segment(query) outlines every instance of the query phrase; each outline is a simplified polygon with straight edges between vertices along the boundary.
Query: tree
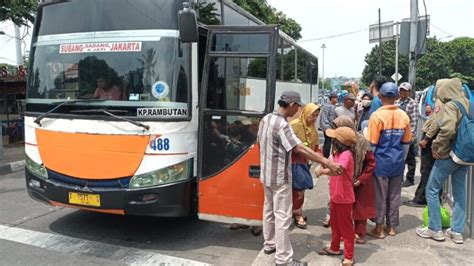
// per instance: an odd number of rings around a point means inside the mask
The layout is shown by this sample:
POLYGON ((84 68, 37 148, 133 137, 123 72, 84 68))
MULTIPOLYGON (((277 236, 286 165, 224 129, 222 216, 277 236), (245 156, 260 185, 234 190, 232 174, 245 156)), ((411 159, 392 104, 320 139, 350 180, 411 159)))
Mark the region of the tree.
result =
POLYGON ((4 21, 11 20, 14 24, 28 27, 29 23, 33 23, 35 18, 34 15, 36 11, 38 0, 2 0, 0 6, 0 21, 4 21))
POLYGON ((204 24, 209 25, 219 25, 220 23, 219 15, 218 10, 215 5, 217 4, 215 3, 210 3, 202 2, 197 4, 196 9, 198 12, 198 20, 204 24))
POLYGON ((266 0, 234 0, 235 3, 262 21, 267 24, 276 24, 280 26, 280 29, 294 39, 297 40, 301 38, 301 32, 302 28, 295 20, 286 17, 286 15, 278 11, 274 8, 269 5, 266 0))

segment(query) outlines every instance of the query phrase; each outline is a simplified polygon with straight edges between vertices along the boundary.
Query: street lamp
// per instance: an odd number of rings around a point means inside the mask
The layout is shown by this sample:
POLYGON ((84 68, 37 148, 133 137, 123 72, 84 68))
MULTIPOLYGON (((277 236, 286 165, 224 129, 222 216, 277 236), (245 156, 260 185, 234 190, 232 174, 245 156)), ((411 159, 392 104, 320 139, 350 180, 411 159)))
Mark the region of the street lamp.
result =
POLYGON ((324 90, 324 51, 326 47, 325 43, 324 45, 323 43, 321 47, 322 49, 322 87, 324 90))

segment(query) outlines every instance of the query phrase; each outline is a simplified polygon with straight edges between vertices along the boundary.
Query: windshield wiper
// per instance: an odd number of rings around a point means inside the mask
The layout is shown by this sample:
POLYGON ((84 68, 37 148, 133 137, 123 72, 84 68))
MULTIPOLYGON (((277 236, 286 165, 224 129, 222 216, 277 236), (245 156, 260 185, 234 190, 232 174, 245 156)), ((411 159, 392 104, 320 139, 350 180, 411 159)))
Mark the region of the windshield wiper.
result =
POLYGON ((70 112, 73 113, 102 113, 108 115, 117 119, 120 120, 128 122, 137 126, 142 127, 147 130, 149 130, 151 126, 135 121, 122 117, 118 116, 112 113, 126 113, 129 111, 123 110, 119 110, 99 109, 89 109, 87 110, 74 110, 70 112))
POLYGON ((40 123, 43 118, 49 114, 55 111, 62 106, 69 103, 85 102, 89 102, 94 101, 94 102, 99 101, 105 101, 105 99, 67 99, 67 100, 50 103, 53 104, 58 104, 58 105, 41 115, 34 120, 34 122, 40 126, 41 126, 41 123, 40 123))

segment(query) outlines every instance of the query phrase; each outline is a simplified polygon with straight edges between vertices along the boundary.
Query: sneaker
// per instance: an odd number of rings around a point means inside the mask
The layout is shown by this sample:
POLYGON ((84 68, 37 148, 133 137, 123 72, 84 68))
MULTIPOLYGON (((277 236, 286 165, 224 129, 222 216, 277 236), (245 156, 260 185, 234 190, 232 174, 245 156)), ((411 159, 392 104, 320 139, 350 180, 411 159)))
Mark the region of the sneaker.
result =
POLYGON ((451 228, 448 228, 446 231, 446 237, 450 238, 455 244, 463 244, 463 238, 462 234, 455 232, 453 232, 451 228))
POLYGON ((274 248, 272 249, 268 249, 270 250, 264 249, 263 248, 264 254, 268 255, 272 254, 276 252, 276 249, 274 248))
POLYGON ((409 187, 414 185, 414 182, 407 179, 407 180, 404 181, 401 186, 404 187, 409 187))
POLYGON ((403 204, 404 205, 411 207, 425 207, 426 205, 427 204, 416 202, 418 201, 412 200, 407 200, 409 201, 404 201, 403 204))
POLYGON ((444 241, 445 239, 445 237, 442 230, 436 232, 432 230, 427 227, 422 227, 424 228, 417 228, 416 230, 416 234, 421 237, 425 238, 429 238, 433 239, 437 241, 444 241))
POLYGON ((302 261, 294 260, 288 263, 282 264, 275 264, 278 266, 307 266, 308 264, 309 263, 302 261))

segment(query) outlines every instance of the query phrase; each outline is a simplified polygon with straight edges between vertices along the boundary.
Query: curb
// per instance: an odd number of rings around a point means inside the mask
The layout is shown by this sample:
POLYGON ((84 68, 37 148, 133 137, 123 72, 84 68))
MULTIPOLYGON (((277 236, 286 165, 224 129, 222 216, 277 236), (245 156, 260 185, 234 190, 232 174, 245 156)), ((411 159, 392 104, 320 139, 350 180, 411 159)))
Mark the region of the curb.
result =
POLYGON ((26 163, 25 160, 21 160, 19 161, 11 162, 3 164, 0 164, 0 175, 3 175, 15 172, 22 171, 24 168, 26 163))

